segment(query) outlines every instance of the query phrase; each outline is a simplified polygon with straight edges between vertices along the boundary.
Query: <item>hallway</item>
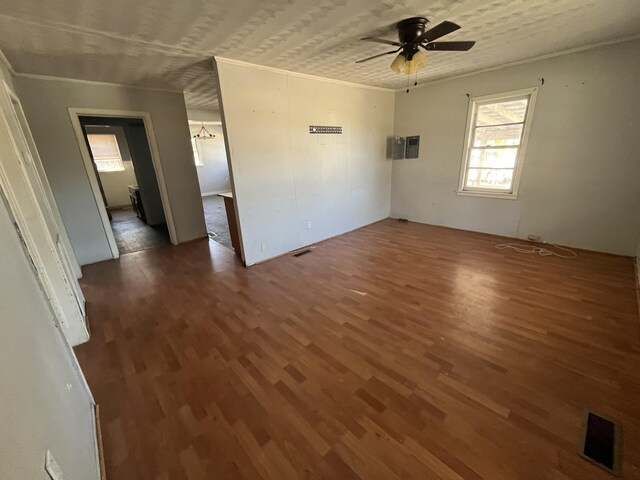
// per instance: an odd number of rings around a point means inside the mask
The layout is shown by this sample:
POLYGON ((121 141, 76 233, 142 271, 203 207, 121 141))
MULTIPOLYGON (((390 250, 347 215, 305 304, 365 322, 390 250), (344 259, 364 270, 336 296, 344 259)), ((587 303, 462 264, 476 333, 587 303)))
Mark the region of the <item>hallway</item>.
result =
POLYGON ((152 227, 146 224, 138 218, 131 208, 125 208, 121 209, 111 209, 112 216, 111 225, 120 255, 153 248, 157 246, 171 244, 166 224, 152 227))
POLYGON ((203 202, 205 221, 209 235, 211 239, 228 248, 233 250, 223 199, 217 195, 211 195, 202 198, 203 202))

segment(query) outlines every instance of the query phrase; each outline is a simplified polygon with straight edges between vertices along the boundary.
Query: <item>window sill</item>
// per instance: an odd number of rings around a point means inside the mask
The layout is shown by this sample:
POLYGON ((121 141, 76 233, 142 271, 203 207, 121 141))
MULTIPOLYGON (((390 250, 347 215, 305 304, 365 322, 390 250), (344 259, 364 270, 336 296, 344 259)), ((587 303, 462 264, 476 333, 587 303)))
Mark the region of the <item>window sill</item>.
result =
POLYGON ((494 198, 510 200, 517 200, 518 196, 517 194, 507 193, 478 192, 472 191, 463 191, 459 190, 455 193, 460 196, 482 197, 487 198, 494 198))

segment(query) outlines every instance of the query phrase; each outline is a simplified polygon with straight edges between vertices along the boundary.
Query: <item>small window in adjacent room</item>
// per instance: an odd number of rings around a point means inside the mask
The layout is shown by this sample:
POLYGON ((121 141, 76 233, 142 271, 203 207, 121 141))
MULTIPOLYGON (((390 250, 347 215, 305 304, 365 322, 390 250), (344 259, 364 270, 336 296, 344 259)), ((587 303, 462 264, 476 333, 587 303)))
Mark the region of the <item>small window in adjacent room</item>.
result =
POLYGON ((122 171, 125 169, 117 141, 116 135, 112 134, 88 134, 87 136, 95 164, 96 164, 98 172, 109 172, 122 171))
POLYGON ((467 135, 458 192, 460 194, 509 198, 517 198, 518 188, 537 88, 495 95, 471 98, 470 102, 467 125, 467 135))
POLYGON ((203 166, 203 163, 200 157, 197 141, 196 139, 192 137, 191 139, 191 143, 194 157, 194 161, 196 166, 203 166))

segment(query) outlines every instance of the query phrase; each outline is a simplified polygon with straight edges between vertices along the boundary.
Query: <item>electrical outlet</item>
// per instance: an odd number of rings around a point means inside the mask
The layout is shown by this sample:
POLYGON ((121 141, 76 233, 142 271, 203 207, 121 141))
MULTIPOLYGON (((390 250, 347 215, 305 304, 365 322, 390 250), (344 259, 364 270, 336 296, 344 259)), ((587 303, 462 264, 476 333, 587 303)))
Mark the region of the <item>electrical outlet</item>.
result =
POLYGON ((50 450, 47 450, 45 458, 45 469, 51 479, 52 480, 64 480, 63 474, 61 469, 55 460, 50 450))
POLYGON ((541 242, 542 237, 539 235, 530 234, 526 236, 528 240, 534 242, 541 242))
POLYGON ((264 252, 267 250, 267 245, 266 243, 262 243, 261 246, 261 251, 264 252))
POLYGON ((307 229, 311 229, 312 227, 312 223, 313 222, 309 221, 307 223, 307 229))

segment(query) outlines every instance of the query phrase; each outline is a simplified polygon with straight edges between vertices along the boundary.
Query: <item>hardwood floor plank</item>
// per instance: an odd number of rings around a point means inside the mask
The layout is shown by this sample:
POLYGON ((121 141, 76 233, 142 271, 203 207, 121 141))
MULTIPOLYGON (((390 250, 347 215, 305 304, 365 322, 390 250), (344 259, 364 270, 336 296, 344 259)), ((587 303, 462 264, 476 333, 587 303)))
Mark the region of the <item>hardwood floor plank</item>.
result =
POLYGON ((585 407, 622 422, 624 431, 622 471, 624 478, 640 478, 640 331, 633 259, 581 251, 576 259, 532 256, 493 248, 505 238, 438 227, 387 220, 318 244, 308 256, 284 256, 245 270, 230 250, 205 240, 175 247, 162 246, 84 268, 83 288, 92 325, 92 340, 75 349, 96 399, 100 403, 106 471, 110 480, 291 479, 559 479, 607 478, 607 474, 577 455, 585 407))

